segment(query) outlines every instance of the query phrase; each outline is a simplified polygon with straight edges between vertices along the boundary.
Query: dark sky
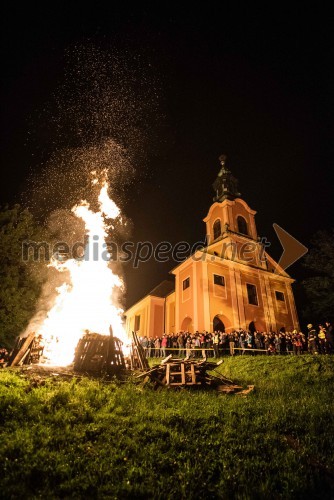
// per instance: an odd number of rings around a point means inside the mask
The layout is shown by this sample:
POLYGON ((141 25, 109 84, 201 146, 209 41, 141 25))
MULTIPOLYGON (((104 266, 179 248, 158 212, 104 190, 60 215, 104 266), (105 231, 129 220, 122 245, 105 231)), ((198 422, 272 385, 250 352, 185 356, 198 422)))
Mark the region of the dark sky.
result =
MULTIPOLYGON (((160 2, 158 8, 138 6, 135 10, 123 4, 110 2, 109 8, 58 3, 8 7, 2 15, 1 98, 1 203, 19 201, 30 170, 40 171, 42 161, 52 153, 51 142, 39 135, 37 148, 28 140, 31 125, 50 98, 63 70, 64 52, 71 44, 91 41, 122 50, 125 45, 135 47, 151 60, 158 79, 161 96, 161 122, 154 146, 147 154, 147 164, 141 181, 130 189, 121 209, 134 221, 134 241, 144 239, 194 242, 205 235, 203 220, 212 201, 212 184, 219 169, 218 155, 226 153, 244 199, 256 210, 258 231, 272 242, 275 257, 280 248, 271 225, 276 222, 307 246, 316 230, 333 227, 333 192, 330 178, 333 156, 334 52, 332 23, 334 18, 321 8, 285 9, 271 3, 267 10, 238 6, 232 11, 212 3, 182 7, 160 2)), ((159 264, 151 261, 135 271, 127 268, 128 306, 164 279, 174 263, 159 264)), ((295 277, 302 273, 297 263, 288 270, 295 277)))

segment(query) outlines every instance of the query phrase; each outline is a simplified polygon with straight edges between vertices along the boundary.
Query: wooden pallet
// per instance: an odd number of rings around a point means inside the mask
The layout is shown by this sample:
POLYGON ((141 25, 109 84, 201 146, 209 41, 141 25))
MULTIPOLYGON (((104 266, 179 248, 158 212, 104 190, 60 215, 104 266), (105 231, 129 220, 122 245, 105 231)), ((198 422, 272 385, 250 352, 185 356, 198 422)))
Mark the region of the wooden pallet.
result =
POLYGON ((100 373, 104 372, 110 375, 118 375, 122 369, 125 369, 125 363, 122 348, 122 343, 118 338, 113 336, 112 330, 110 326, 110 336, 101 335, 96 333, 89 333, 83 336, 79 341, 76 349, 74 361, 74 369, 77 371, 92 373, 100 373))
POLYGON ((22 338, 18 337, 16 341, 15 345, 10 355, 8 366, 22 366, 23 364, 27 364, 38 363, 43 353, 43 347, 40 343, 38 338, 34 332, 30 332, 29 336, 22 338))
POLYGON ((197 369, 195 363, 179 362, 172 362, 166 364, 166 385, 175 386, 199 385, 202 384, 201 371, 197 369))
POLYGON ((136 332, 132 331, 132 343, 130 356, 131 368, 132 370, 136 370, 136 369, 148 371, 150 368, 144 349, 140 343, 136 332))
POLYGON ((239 393, 245 395, 252 391, 255 386, 249 386, 244 392, 242 386, 237 385, 218 372, 216 374, 208 373, 207 370, 214 372, 223 361, 217 363, 209 362, 205 360, 197 361, 188 358, 182 359, 174 359, 170 355, 158 365, 154 366, 136 377, 144 377, 144 384, 152 382, 156 391, 165 387, 179 388, 186 387, 206 387, 214 389, 221 393, 239 393))

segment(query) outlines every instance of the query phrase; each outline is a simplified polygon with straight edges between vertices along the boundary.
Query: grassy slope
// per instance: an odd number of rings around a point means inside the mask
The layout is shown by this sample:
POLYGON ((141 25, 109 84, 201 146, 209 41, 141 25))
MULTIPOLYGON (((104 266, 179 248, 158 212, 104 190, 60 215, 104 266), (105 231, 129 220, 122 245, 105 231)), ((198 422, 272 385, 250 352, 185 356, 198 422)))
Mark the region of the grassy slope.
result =
POLYGON ((224 374, 243 384, 255 383, 256 391, 247 396, 219 395, 214 392, 165 390, 158 392, 129 383, 120 385, 87 379, 64 382, 47 381, 45 385, 34 388, 30 381, 9 370, 0 370, 0 498, 66 497, 83 498, 269 498, 331 498, 334 490, 334 431, 333 406, 334 357, 286 357, 247 357, 227 358, 220 368, 224 374))

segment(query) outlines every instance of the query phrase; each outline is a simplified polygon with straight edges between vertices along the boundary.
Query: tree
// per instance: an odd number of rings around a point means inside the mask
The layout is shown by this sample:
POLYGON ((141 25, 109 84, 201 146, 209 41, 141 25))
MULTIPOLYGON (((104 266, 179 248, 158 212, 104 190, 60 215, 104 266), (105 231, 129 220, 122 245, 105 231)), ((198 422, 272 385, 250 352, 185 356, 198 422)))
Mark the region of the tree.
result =
POLYGON ((334 313, 334 229, 327 231, 320 231, 315 234, 311 241, 313 246, 304 259, 304 266, 311 271, 312 276, 303 281, 303 285, 310 305, 308 312, 309 317, 319 322, 323 322, 327 319, 333 319, 334 313))
POLYGON ((39 242, 45 240, 45 229, 38 226, 30 212, 19 205, 13 207, 0 210, 0 328, 0 344, 8 348, 12 347, 15 339, 27 325, 29 320, 35 312, 36 304, 40 293, 44 275, 45 263, 33 262, 25 262, 22 256, 22 242, 26 240, 39 242))

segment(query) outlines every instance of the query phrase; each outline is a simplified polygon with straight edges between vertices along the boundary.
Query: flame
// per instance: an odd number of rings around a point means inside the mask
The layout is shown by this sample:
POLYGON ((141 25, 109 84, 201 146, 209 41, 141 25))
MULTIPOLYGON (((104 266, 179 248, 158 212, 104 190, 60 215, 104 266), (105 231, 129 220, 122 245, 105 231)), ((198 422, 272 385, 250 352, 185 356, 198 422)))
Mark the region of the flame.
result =
MULTIPOLYGON (((123 309, 118 306, 118 298, 123 289, 124 284, 120 277, 112 271, 109 265, 106 241, 110 224, 106 219, 115 219, 120 216, 120 211, 116 204, 109 198, 108 193, 109 186, 107 180, 103 179, 98 199, 99 211, 95 212, 91 210, 89 203, 83 201, 72 208, 72 212, 84 221, 87 240, 84 255, 81 259, 69 259, 64 262, 54 259, 49 263, 60 272, 68 271, 70 278, 69 285, 65 282, 56 289, 57 293, 55 302, 37 333, 42 335, 44 342, 44 356, 49 364, 60 366, 65 366, 73 362, 75 348, 79 340, 86 331, 107 335, 111 324, 114 335, 123 341, 127 341, 122 322, 123 309)), ((100 182, 95 176, 91 184, 100 186, 100 182)))

